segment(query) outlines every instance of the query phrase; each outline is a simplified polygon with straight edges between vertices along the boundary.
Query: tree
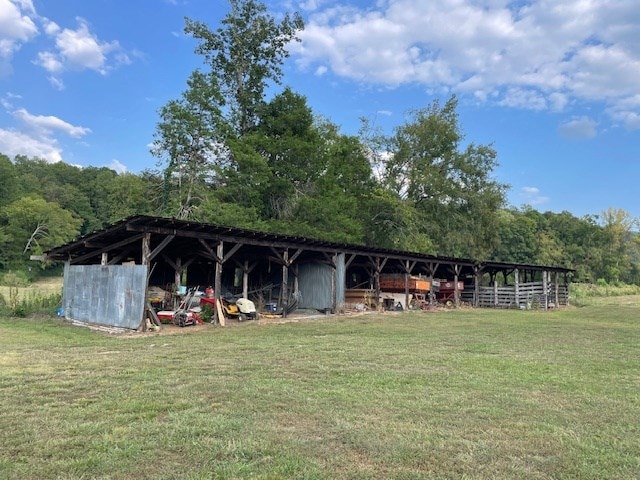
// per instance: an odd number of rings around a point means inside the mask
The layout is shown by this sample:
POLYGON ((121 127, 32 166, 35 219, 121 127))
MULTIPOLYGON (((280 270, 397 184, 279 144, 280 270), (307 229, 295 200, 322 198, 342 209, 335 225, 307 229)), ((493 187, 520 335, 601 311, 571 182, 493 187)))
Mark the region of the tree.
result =
POLYGON ((493 169, 497 166, 496 152, 491 146, 470 144, 462 149, 463 135, 458 124, 457 99, 453 96, 442 106, 436 101, 431 106, 414 112, 407 123, 398 127, 388 141, 389 156, 385 163, 383 184, 415 207, 421 215, 422 230, 434 244, 437 253, 446 255, 465 256, 482 259, 488 256, 496 242, 496 229, 499 209, 503 206, 506 187, 492 178, 493 169))
POLYGON ((26 261, 29 254, 40 254, 47 249, 67 242, 78 236, 82 220, 58 205, 47 201, 40 197, 34 196, 25 196, 0 209, 0 224, 5 237, 5 245, 9 259, 16 261, 26 261))
POLYGON ((188 88, 179 100, 172 100, 160 110, 160 119, 151 152, 166 165, 163 175, 164 179, 163 189, 165 194, 161 212, 172 214, 179 218, 188 218, 203 200, 204 192, 209 184, 223 166, 219 161, 224 155, 224 143, 227 136, 225 123, 219 106, 223 101, 214 75, 194 71, 188 81, 188 88))
POLYGON ((351 243, 363 243, 367 226, 366 221, 368 214, 363 207, 364 199, 374 185, 371 168, 363 147, 357 138, 339 134, 336 126, 326 121, 317 121, 317 128, 321 141, 315 154, 316 160, 310 162, 306 172, 308 178, 305 182, 307 190, 300 198, 292 218, 297 225, 305 225, 310 233, 299 233, 329 240, 351 243))
POLYGON ((163 212, 184 218, 197 216, 198 207, 210 201, 207 197, 216 189, 226 189, 217 201, 241 201, 256 209, 257 190, 249 189, 250 197, 246 197, 248 174, 253 173, 260 182, 268 172, 259 152, 252 151, 245 138, 257 125, 259 113, 265 104, 264 95, 269 82, 279 83, 282 76, 282 63, 288 55, 286 47, 303 27, 299 14, 287 15, 279 22, 267 13, 265 5, 255 0, 230 0, 231 11, 222 21, 222 26, 214 32, 202 22, 187 19, 185 31, 199 41, 196 52, 204 57, 208 72, 194 71, 190 78, 187 89, 181 99, 170 101, 160 112, 161 120, 158 125, 152 152, 166 166, 164 170, 165 200, 163 212), (224 198, 225 193, 232 198, 224 198))
POLYGON ((17 182, 17 172, 11 160, 6 155, 0 154, 0 207, 9 203, 14 200, 18 193, 17 182))
POLYGON ((287 46, 291 41, 297 40, 296 33, 305 27, 299 14, 286 15, 279 23, 268 13, 265 4, 255 0, 230 0, 231 11, 222 21, 222 26, 213 33, 205 23, 187 19, 185 31, 200 41, 195 53, 203 55, 220 88, 219 92, 224 99, 223 105, 229 105, 228 119, 238 136, 243 136, 255 126, 258 112, 264 101, 264 93, 269 81, 280 82, 282 75, 282 63, 288 56, 287 46))
MULTIPOLYGON (((279 220, 291 220, 300 199, 314 194, 317 180, 325 169, 327 158, 322 154, 323 148, 321 135, 318 128, 314 123, 313 114, 304 96, 295 93, 288 87, 283 92, 277 95, 260 109, 258 123, 254 131, 244 137, 244 141, 250 144, 252 149, 264 159, 268 175, 250 182, 262 191, 262 213, 265 218, 279 220)), ((254 165, 253 171, 245 171, 245 178, 260 171, 254 165)))
POLYGON ((135 214, 154 214, 154 209, 153 200, 150 195, 151 185, 146 181, 144 176, 125 172, 114 177, 108 186, 106 186, 107 200, 109 207, 109 224, 135 214))
POLYGON ((631 254, 634 242, 632 231, 637 226, 637 220, 632 218, 629 213, 621 209, 610 208, 602 213, 602 222, 606 240, 606 247, 604 251, 604 260, 601 270, 603 277, 609 281, 618 282, 626 282, 631 280, 632 267, 631 254))
POLYGON ((498 219, 498 241, 491 257, 496 260, 507 262, 526 263, 535 263, 538 247, 537 235, 538 231, 538 225, 535 220, 526 215, 526 213, 517 209, 510 209, 499 212, 498 219))

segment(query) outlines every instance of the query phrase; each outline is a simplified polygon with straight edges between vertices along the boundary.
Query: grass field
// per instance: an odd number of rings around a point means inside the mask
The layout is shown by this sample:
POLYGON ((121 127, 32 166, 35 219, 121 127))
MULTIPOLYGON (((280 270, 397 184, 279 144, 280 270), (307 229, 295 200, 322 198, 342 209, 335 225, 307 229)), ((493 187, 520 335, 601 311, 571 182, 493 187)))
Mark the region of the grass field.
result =
POLYGON ((13 305, 17 303, 33 301, 35 299, 47 297, 62 293, 62 277, 52 277, 38 280, 37 282, 27 286, 15 286, 11 287, 4 285, 0 285, 0 308, 6 305, 13 305))
POLYGON ((589 306, 544 313, 463 309, 456 311, 331 318, 276 325, 251 324, 224 328, 210 326, 176 335, 160 334, 114 336, 70 326, 58 320, 0 319, 0 478, 15 479, 173 479, 246 478, 269 479, 460 479, 635 479, 640 478, 640 297, 625 297, 589 306))

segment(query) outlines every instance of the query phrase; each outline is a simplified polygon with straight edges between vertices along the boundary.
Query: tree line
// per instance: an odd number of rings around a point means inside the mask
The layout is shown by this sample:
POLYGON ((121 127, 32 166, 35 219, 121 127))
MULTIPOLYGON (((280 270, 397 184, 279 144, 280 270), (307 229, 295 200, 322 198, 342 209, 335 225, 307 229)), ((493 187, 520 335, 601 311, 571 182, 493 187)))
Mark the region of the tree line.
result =
POLYGON ((230 0, 231 10, 215 31, 202 22, 187 19, 185 31, 197 41, 196 53, 203 58, 203 67, 192 72, 182 95, 161 108, 152 149, 158 163, 138 174, 119 174, 107 168, 79 168, 63 163, 50 164, 38 158, 0 156, 0 270, 27 270, 28 257, 134 214, 151 214, 327 240, 474 259, 564 266, 576 269, 576 280, 640 284, 640 240, 634 230, 639 224, 624 211, 616 209, 578 219, 570 213, 539 212, 531 207, 514 208, 506 204, 507 186, 494 177, 498 154, 492 146, 467 143, 458 118, 456 96, 410 112, 404 122, 387 135, 363 119, 359 135, 344 135, 331 120, 314 114, 305 97, 281 84, 288 46, 305 26, 297 13, 276 19, 258 0, 230 0))

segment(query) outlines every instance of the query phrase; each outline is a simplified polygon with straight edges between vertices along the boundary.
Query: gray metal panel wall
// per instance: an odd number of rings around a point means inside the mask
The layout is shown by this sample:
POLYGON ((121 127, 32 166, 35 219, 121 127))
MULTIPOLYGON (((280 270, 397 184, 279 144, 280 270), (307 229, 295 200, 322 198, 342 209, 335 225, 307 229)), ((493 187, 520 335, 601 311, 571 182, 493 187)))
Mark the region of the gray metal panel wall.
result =
POLYGON ((337 254, 336 275, 336 302, 338 310, 341 309, 345 302, 346 277, 345 258, 345 253, 337 254))
POLYGON ((298 286, 301 297, 299 304, 300 308, 326 309, 332 307, 331 290, 331 275, 333 275, 333 269, 325 264, 314 263, 300 265, 298 276, 298 286))
POLYGON ((142 265, 113 265, 109 266, 93 265, 72 266, 67 264, 64 273, 63 296, 62 302, 63 314, 66 319, 88 323, 133 329, 137 329, 141 325, 144 309, 147 272, 147 267, 142 265))

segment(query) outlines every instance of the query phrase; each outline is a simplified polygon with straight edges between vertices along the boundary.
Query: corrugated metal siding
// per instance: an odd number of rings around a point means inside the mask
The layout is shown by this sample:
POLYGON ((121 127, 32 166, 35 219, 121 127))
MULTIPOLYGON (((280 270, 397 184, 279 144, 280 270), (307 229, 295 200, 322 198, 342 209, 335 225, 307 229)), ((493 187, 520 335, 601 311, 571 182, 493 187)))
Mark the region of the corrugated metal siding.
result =
POLYGON ((298 286, 301 297, 299 301, 299 307, 304 308, 317 309, 321 310, 331 308, 332 304, 331 293, 331 275, 333 275, 333 269, 325 264, 317 264, 304 264, 299 266, 298 281, 298 286))
POLYGON ((338 310, 342 310, 342 308, 345 302, 346 277, 345 258, 345 253, 337 254, 336 277, 336 306, 338 310))
POLYGON ((138 329, 142 320, 144 310, 147 273, 147 267, 140 265, 125 266, 121 265, 102 266, 98 265, 86 265, 74 266, 66 265, 64 275, 63 298, 63 315, 68 320, 74 320, 88 323, 133 329, 138 329))

